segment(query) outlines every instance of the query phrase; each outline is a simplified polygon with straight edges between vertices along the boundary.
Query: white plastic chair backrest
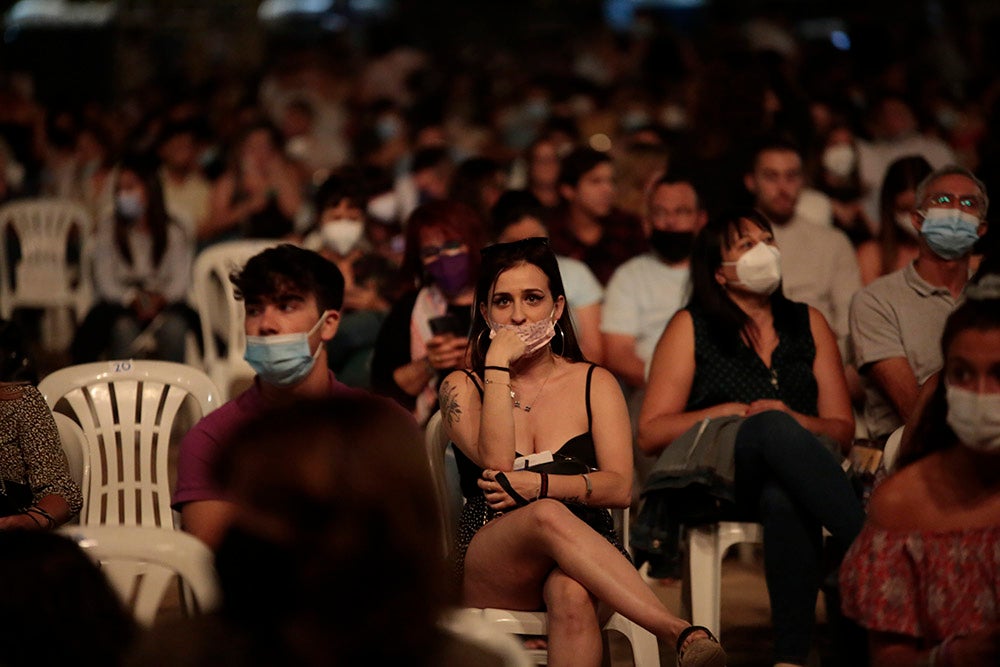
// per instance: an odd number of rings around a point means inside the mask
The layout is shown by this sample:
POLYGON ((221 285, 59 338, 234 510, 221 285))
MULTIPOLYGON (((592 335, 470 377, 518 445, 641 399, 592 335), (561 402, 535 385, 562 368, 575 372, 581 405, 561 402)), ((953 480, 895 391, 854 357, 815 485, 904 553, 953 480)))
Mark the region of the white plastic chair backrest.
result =
POLYGON ((59 413, 52 413, 58 429, 62 449, 66 457, 70 475, 80 488, 83 498, 83 504, 76 521, 77 523, 80 517, 86 517, 89 492, 90 464, 90 452, 86 437, 79 425, 66 415, 59 413))
POLYGON ((208 373, 228 398, 231 392, 229 385, 232 377, 243 375, 251 378, 254 372, 243 359, 245 348, 244 315, 242 303, 236 299, 234 289, 229 279, 230 274, 244 265, 249 258, 281 242, 274 240, 244 240, 217 243, 201 251, 193 262, 193 299, 201 321, 201 333, 204 349, 204 363, 208 373), (216 337, 225 342, 225 353, 220 349, 216 337))
POLYGON ((170 506, 170 488, 168 461, 172 430, 180 409, 189 396, 196 403, 198 415, 188 415, 192 423, 220 405, 219 391, 203 371, 173 362, 120 360, 70 366, 51 373, 37 386, 53 412, 61 402, 69 416, 81 426, 90 450, 91 469, 87 515, 81 517, 81 524, 116 524, 173 527, 174 519, 170 506))
POLYGON ((71 306, 79 320, 83 317, 91 303, 91 239, 92 221, 86 209, 76 202, 59 199, 36 199, 12 202, 0 207, 0 312, 0 316, 8 319, 16 307, 71 306), (79 268, 74 271, 68 262, 67 252, 71 231, 77 229, 80 252, 79 268), (9 228, 17 236, 21 255, 13 269, 14 285, 10 285, 11 268, 7 265, 11 259, 8 235, 9 228))
POLYGON ((439 410, 430 419, 425 428, 425 446, 439 507, 439 515, 443 522, 443 547, 445 555, 449 555, 454 547, 457 528, 457 519, 454 515, 449 497, 449 493, 445 470, 445 456, 449 443, 442 422, 442 414, 439 410))
POLYGON ((890 473, 894 471, 896 460, 898 456, 900 446, 903 436, 904 426, 900 426, 890 434, 884 446, 883 451, 882 463, 886 471, 890 473))
POLYGON ((174 578, 178 576, 184 585, 185 596, 193 596, 192 612, 205 613, 215 610, 220 600, 220 590, 214 566, 214 555, 206 545, 196 538, 184 532, 160 528, 129 526, 67 526, 59 531, 75 541, 101 569, 122 601, 141 625, 147 627, 152 625, 174 578))

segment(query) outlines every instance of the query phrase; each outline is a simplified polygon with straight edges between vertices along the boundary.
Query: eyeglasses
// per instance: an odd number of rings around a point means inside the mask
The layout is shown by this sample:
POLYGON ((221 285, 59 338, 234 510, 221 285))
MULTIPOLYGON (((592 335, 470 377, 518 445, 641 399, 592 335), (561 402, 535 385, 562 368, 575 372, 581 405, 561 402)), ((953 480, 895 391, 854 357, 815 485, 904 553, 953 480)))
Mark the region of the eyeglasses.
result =
POLYGON ((925 200, 925 208, 934 206, 945 207, 954 207, 957 203, 957 207, 967 212, 981 217, 985 203, 982 197, 975 195, 957 195, 952 193, 940 192, 929 194, 925 200))
POLYGON ((420 257, 426 263, 434 260, 443 254, 458 254, 467 247, 463 241, 457 240, 446 241, 446 242, 439 246, 425 246, 420 249, 420 257))
POLYGON ((481 249, 481 254, 483 258, 489 258, 501 253, 516 251, 523 251, 537 249, 549 249, 549 239, 546 237, 531 237, 507 243, 496 243, 485 246, 481 249))

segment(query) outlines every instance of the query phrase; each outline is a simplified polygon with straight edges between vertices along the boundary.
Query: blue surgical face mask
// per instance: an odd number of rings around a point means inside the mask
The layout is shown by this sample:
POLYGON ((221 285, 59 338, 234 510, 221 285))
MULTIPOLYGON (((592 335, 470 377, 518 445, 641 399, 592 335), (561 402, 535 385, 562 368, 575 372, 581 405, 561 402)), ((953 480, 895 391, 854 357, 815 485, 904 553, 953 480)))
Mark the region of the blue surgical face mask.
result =
POLYGON ((978 231, 980 220, 976 216, 958 209, 940 208, 930 208, 924 213, 924 217, 920 232, 932 251, 940 257, 946 260, 951 260, 959 258, 970 252, 973 246, 979 238, 978 231))
POLYGON ((308 332, 265 336, 247 336, 244 358, 262 380, 270 384, 282 387, 294 385, 303 379, 310 373, 323 347, 322 340, 314 353, 310 350, 309 338, 320 326, 325 319, 328 311, 324 311, 319 320, 308 332))

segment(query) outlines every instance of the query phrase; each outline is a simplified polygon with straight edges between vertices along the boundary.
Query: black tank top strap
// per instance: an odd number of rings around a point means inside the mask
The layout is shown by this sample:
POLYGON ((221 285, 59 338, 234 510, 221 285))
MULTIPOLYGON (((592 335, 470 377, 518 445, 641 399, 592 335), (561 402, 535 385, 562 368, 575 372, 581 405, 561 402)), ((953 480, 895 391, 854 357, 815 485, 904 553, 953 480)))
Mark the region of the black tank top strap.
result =
POLYGON ((478 379, 476 375, 470 371, 465 369, 458 369, 462 372, 467 375, 476 387, 482 401, 484 397, 484 393, 483 389, 479 383, 478 379))
POLYGON ((587 414, 587 422, 588 432, 592 431, 592 419, 591 396, 591 386, 593 373, 597 365, 595 364, 591 364, 587 372, 586 381, 586 386, 585 390, 586 394, 585 402, 587 414))

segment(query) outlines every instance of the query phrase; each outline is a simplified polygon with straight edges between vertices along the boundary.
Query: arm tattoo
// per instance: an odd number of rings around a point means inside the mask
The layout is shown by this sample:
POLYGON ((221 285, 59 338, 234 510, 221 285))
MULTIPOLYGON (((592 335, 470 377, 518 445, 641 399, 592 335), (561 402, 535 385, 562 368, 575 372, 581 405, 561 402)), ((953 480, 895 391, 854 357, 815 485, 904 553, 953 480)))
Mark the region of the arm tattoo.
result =
POLYGON ((462 410, 457 400, 458 388, 446 381, 442 385, 439 394, 439 401, 440 409, 443 414, 443 418, 446 419, 449 425, 454 425, 459 422, 462 410))

